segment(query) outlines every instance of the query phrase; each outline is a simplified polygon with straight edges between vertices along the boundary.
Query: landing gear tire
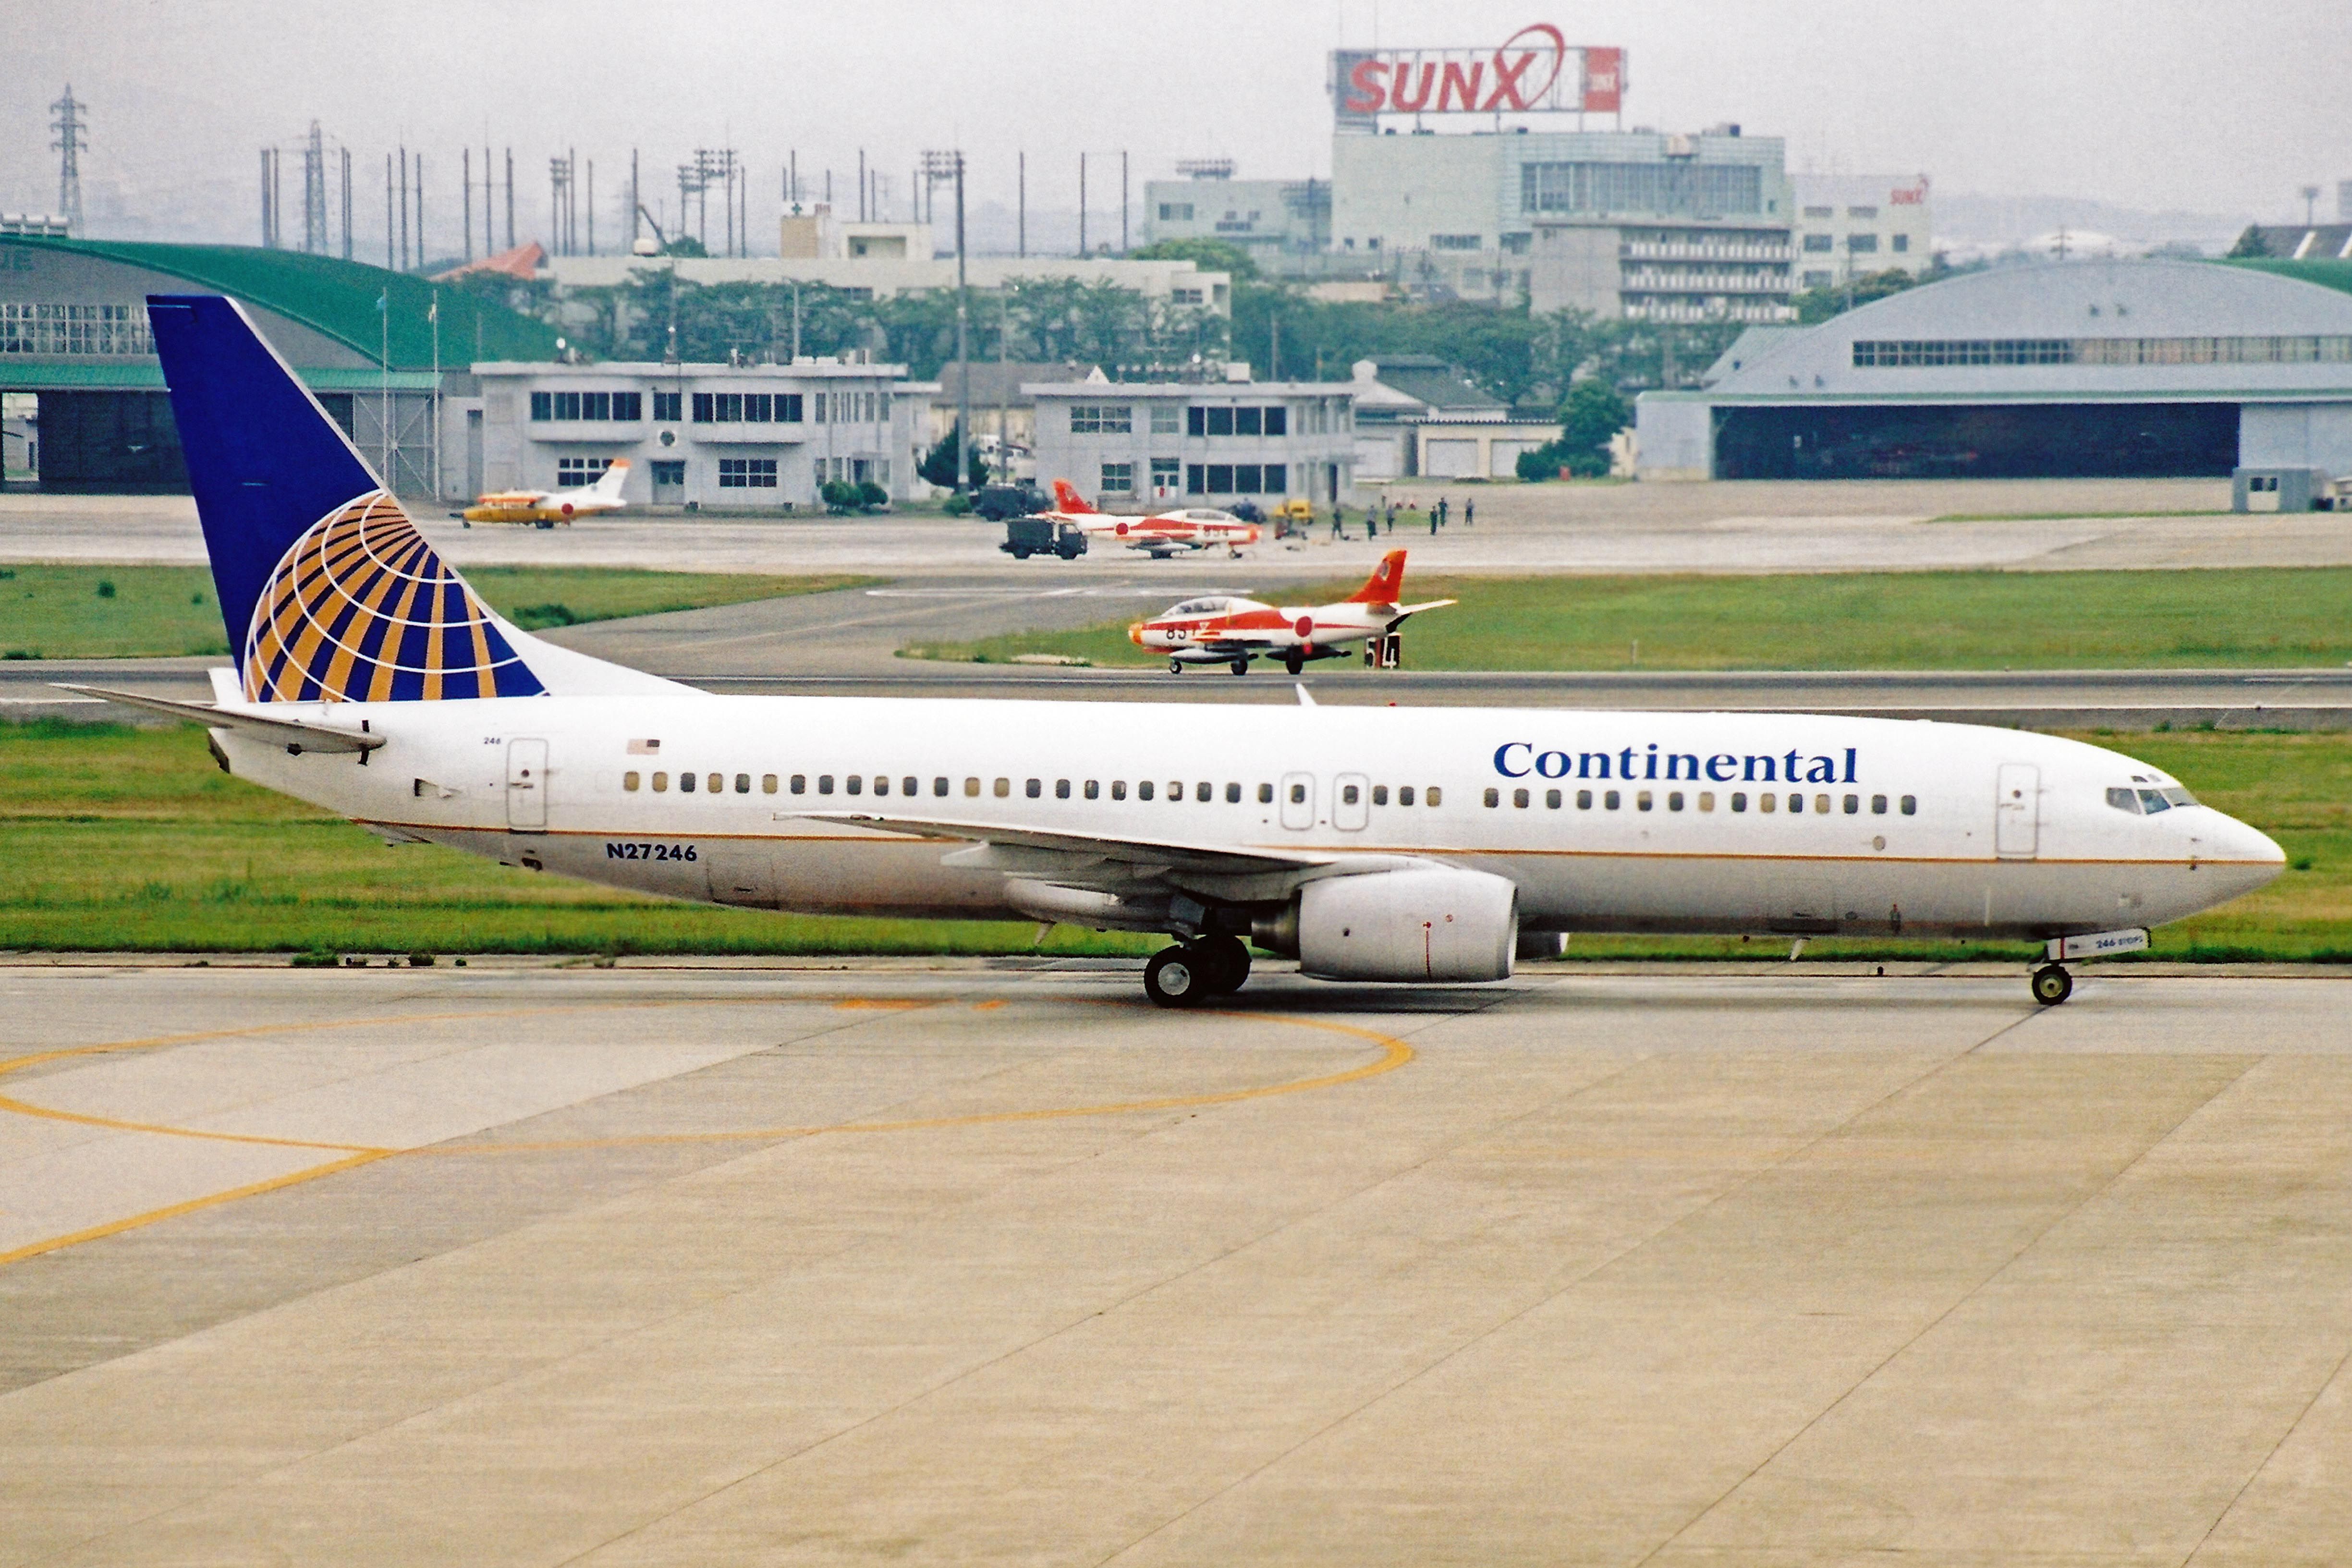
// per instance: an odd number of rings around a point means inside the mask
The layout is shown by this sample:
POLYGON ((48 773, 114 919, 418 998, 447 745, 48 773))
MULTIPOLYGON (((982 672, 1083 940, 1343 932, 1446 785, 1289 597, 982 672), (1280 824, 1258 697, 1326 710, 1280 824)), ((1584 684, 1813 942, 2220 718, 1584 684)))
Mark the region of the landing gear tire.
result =
POLYGON ((2033 970, 2030 982, 2032 993, 2036 1002, 2045 1007, 2062 1004, 2072 995, 2073 980, 2070 972, 2059 965, 2049 965, 2033 970))
POLYGON ((1197 1005, 1213 993, 1209 975, 1214 966, 1203 963, 1197 950, 1181 945, 1164 949, 1149 959, 1144 975, 1144 986, 1150 1001, 1164 1008, 1183 1008, 1197 1005))
POLYGON ((1185 667, 1182 661, 1171 657, 1169 663, 1169 673, 1172 675, 1181 675, 1185 667))
POLYGON ((1241 939, 1228 934, 1205 937, 1191 945, 1195 961, 1202 972, 1207 994, 1219 996, 1235 993, 1245 984, 1251 969, 1251 957, 1247 946, 1241 939))
POLYGON ((1285 660, 1286 670, 1291 676, 1296 677, 1301 674, 1304 665, 1304 659, 1299 653, 1293 653, 1286 655, 1285 660))
POLYGON ((1237 677, 1247 676, 1250 669, 1250 661, 1244 658, 1237 658, 1231 662, 1230 668, 1232 674, 1237 677))

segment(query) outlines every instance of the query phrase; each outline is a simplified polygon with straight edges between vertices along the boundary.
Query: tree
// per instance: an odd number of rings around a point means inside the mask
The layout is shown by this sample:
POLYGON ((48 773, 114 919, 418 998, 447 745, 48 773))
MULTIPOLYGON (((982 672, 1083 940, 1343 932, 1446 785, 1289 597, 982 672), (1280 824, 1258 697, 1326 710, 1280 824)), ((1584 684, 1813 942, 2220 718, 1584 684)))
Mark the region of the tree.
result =
POLYGON ((1229 274, 1235 282, 1256 279, 1259 274, 1253 259, 1240 247, 1224 241, 1202 238, 1164 240, 1127 253, 1130 259, 1191 260, 1202 271, 1222 271, 1229 274))
POLYGON ((2269 256, 2270 249, 2259 225, 2249 225, 2241 235, 2227 255, 2228 259, 2242 259, 2263 258, 2269 256))
MULTIPOLYGON (((946 437, 931 447, 918 469, 919 476, 930 484, 944 488, 955 488, 955 447, 962 431, 960 421, 946 437)), ((968 453, 966 464, 969 487, 977 488, 988 483, 987 463, 975 444, 968 453)))
POLYGON ((1909 289, 1923 281, 1904 268, 1895 267, 1854 277, 1846 283, 1824 286, 1799 293, 1793 299, 1801 324, 1813 324, 1830 319, 1843 311, 1909 289))
POLYGON ((1612 438, 1633 421, 1633 409, 1615 389, 1599 379, 1589 378, 1573 382, 1559 412, 1563 429, 1559 442, 1572 467, 1579 459, 1597 459, 1600 465, 1594 472, 1603 474, 1608 471, 1608 445, 1612 438))

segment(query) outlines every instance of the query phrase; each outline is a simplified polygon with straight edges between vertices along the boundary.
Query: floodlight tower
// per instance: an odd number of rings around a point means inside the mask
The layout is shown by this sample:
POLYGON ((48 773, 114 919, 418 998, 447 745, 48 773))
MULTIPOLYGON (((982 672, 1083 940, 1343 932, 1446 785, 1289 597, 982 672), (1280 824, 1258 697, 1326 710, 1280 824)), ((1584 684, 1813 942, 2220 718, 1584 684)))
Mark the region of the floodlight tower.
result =
POLYGON ((79 171, 78 152, 86 149, 86 105, 75 99, 68 83, 60 99, 49 106, 54 117, 51 127, 57 137, 50 146, 60 153, 58 213, 67 222, 68 234, 79 236, 83 231, 83 206, 79 171))

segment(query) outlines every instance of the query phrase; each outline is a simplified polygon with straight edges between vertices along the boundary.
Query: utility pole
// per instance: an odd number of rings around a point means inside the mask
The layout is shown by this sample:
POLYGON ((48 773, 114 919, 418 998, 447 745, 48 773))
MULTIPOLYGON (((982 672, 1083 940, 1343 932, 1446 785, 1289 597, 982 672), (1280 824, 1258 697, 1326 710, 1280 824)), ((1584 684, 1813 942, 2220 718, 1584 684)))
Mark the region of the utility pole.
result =
POLYGON ((629 237, 630 254, 634 255, 635 245, 641 234, 641 215, 639 188, 638 152, 633 147, 631 156, 630 197, 630 231, 629 237))
POLYGON ((398 149, 397 270, 407 271, 409 267, 408 154, 404 145, 398 149))
POLYGON ((1020 258, 1026 259, 1025 232, 1025 150, 1018 155, 1017 221, 1017 254, 1020 258))
POLYGON ((352 152, 347 146, 341 150, 342 238, 341 256, 346 262, 353 259, 352 219, 353 213, 352 152))
POLYGON ((421 153, 416 156, 414 179, 414 195, 415 231, 415 266, 417 270, 423 270, 426 264, 426 248, 423 175, 425 162, 421 153))
POLYGON ((858 221, 864 223, 868 221, 869 205, 866 162, 865 150, 861 147, 857 152, 858 166, 858 221))
POLYGON ((1120 156, 1121 176, 1120 252, 1123 256, 1129 249, 1129 153, 1123 150, 1120 156))
POLYGON ((259 150, 260 246, 266 249, 274 248, 274 215, 271 210, 271 150, 266 147, 259 150))
POLYGON ((969 373, 969 305, 965 233, 964 157, 960 150, 926 152, 921 159, 927 188, 941 180, 952 180, 954 187, 954 214, 958 270, 956 317, 956 359, 958 372, 958 418, 955 435, 953 489, 960 494, 969 489, 971 434, 969 373))
POLYGON ((79 170, 79 152, 87 149, 86 105, 76 99, 68 83, 60 99, 49 106, 54 118, 50 128, 57 135, 50 147, 60 153, 58 214, 66 220, 68 235, 81 237, 84 226, 83 205, 79 170))
POLYGON ((471 203, 472 191, 470 150, 469 146, 461 152, 461 181, 463 187, 463 256, 465 263, 470 265, 473 259, 473 219, 471 203))
POLYGON ((394 243, 395 237, 394 155, 388 152, 385 156, 384 195, 386 223, 384 233, 385 255, 385 269, 395 270, 394 243))
POLYGON ((1082 151, 1079 157, 1079 224, 1078 252, 1079 257, 1085 257, 1087 249, 1087 154, 1082 151))
POLYGON ((506 197, 505 225, 506 249, 512 250, 515 246, 515 210, 513 150, 509 146, 505 151, 506 197))
POLYGON ((595 203, 593 159, 586 163, 586 227, 587 253, 592 257, 597 255, 594 232, 594 215, 595 203))

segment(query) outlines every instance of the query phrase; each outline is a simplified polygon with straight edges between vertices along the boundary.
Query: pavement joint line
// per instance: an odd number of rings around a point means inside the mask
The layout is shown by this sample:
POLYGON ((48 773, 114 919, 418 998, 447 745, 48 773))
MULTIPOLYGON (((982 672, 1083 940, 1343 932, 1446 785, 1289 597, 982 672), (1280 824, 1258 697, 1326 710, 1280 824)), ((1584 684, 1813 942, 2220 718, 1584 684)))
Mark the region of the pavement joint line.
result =
MULTIPOLYGON (((2200 1113, 2238 1084, 2264 1060, 2255 1056, 2188 1110, 2099 1183, 2016 1246, 2008 1256, 1798 1427, 1759 1460, 1635 1562, 1633 1568, 1643 1568, 1738 1492, 1886 1370, 1977 1298, 2062 1226, 2115 1190, 2117 1185, 2200 1113)), ((1921 1078, 1920 1083, 1973 1054, 1982 1045, 2019 1026, 2014 1022, 1921 1078)))
MULTIPOLYGON (((1931 1064, 1926 1071, 1892 1088, 1816 1136, 1727 1182, 1722 1188, 1595 1262, 1570 1280, 1511 1312, 1360 1402, 1244 1476, 1239 1478, 1100 1561, 1113 1562, 1218 1497, 1223 1497, 1265 1469, 1306 1448, 1555 1301, 1585 1285, 1616 1265, 1776 1171, 1785 1168, 1836 1138, 1858 1120, 1933 1078, 1967 1054, 1963 1052, 1931 1064)), ((1570 1100, 1644 1063, 1655 1053, 1644 1053, 1619 1071, 1561 1097, 1570 1100)), ((1639 1560, 1645 1564, 1675 1538, 1671 1536, 1639 1560)))
POLYGON ((2184 1559, 2180 1568, 2189 1568, 2203 1552, 2220 1529, 2247 1494, 2309 1418, 2312 1411, 2341 1378, 2347 1364, 2352 1362, 2352 1343, 2348 1343, 2326 1379, 2321 1380, 2292 1422, 2288 1423, 2275 1442, 2217 1514, 2184 1559))
MULTIPOLYGON (((884 1409, 876 1410, 709 1487, 703 1492, 641 1521, 564 1560, 571 1563, 636 1536, 652 1527, 898 1414, 975 1375, 1003 1364, 1251 1249, 1315 1216, 1395 1179, 1402 1172, 1391 1171, 1368 1185, 1331 1199, 1303 1215, 1292 1215, 1263 1231, 1166 1277, 1138 1285, 1118 1299, 950 1373, 884 1409)), ((1562 1099, 1571 1099, 1636 1067, 1644 1056, 1551 1101, 1506 1119, 1505 1125, 1534 1114, 1562 1099)), ((1329 1024, 1321 1026, 1382 1040, 1411 1061, 1415 1053, 1402 1040, 1347 1025, 1329 1024)), ((1421 1033, 1460 1019, 1467 1009, 1422 1016, 1409 1033, 1421 1033)), ((1197 1502, 1110 1555, 1116 1557, 1202 1505, 1197 1502)), ((1418 1169, 1455 1148, 1472 1134, 1467 1134, 1404 1169, 1418 1169)), ((1263 1017, 1256 1014, 1226 1014, 1222 1016, 1263 1017)))
MULTIPOLYGON (((1228 1104, 1334 1088, 1388 1073, 1415 1060, 1412 1048, 1396 1036, 1332 1020, 1235 1009, 1204 1009, 1202 1016, 1279 1024, 1354 1037, 1384 1049, 1376 1060, 1325 1074, 1232 1090, 1093 1104, 814 1125, 611 1136, 589 1139, 432 1144, 405 1148, 305 1141, 133 1122, 45 1107, 0 1094, 0 1112, 152 1135, 343 1154, 340 1160, 0 1251, 0 1267, 388 1158, 422 1155, 459 1156, 737 1142, 772 1142, 838 1134, 886 1134, 1108 1116, 1228 1104)), ((62 1059, 159 1049, 221 1039, 394 1024, 462 1021, 575 1012, 710 1006, 791 1005, 770 997, 629 1000, 449 1014, 397 1016, 256 1026, 66 1048, 0 1061, 0 1075, 62 1059)), ((1133 1003, 1068 998, 1075 1004, 1133 1007, 1133 1003)), ((865 998, 851 998, 835 1004, 852 1007, 865 998)))

